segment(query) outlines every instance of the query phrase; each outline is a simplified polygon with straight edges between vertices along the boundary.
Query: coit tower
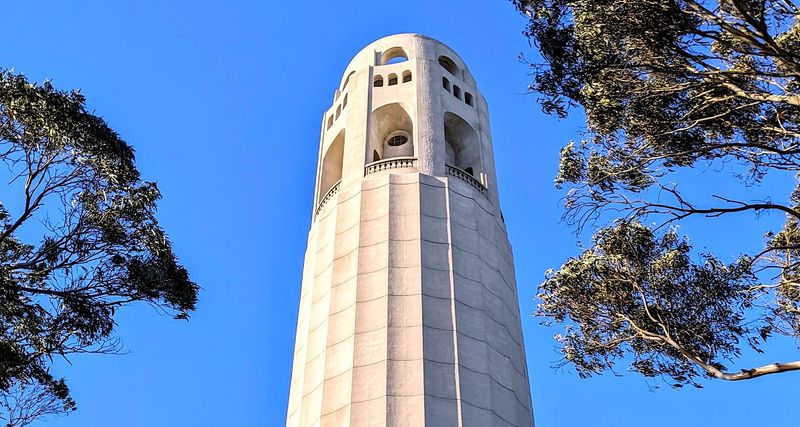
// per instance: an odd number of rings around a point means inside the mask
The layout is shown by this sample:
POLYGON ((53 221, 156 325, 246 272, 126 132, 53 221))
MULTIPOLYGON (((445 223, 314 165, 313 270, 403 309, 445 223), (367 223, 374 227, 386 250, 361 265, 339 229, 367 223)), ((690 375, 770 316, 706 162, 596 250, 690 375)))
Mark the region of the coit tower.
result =
POLYGON ((487 105, 464 61, 452 50, 438 41, 414 33, 384 37, 361 50, 347 67, 322 122, 312 220, 305 259, 286 426, 533 426, 533 417, 511 249, 500 207, 487 105))

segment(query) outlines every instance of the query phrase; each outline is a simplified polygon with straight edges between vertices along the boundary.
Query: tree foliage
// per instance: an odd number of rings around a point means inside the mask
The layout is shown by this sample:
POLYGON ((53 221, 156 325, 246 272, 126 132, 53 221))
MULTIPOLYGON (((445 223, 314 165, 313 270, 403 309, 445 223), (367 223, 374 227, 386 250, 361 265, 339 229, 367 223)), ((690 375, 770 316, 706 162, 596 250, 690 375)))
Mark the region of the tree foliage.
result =
POLYGON ((18 74, 0 70, 0 158, 7 168, 7 185, 0 208, 0 417, 11 426, 23 425, 43 415, 67 412, 76 408, 65 381, 50 374, 49 365, 55 358, 77 353, 103 353, 119 351, 119 341, 114 335, 114 314, 118 308, 139 300, 180 318, 186 318, 196 305, 198 288, 177 260, 168 239, 155 218, 156 202, 161 196, 155 183, 142 181, 134 163, 134 151, 103 120, 86 110, 84 97, 77 91, 61 92, 47 82, 37 86, 18 74))
POLYGON ((627 356, 632 370, 674 381, 674 385, 696 384, 699 375, 734 380, 800 369, 800 362, 777 363, 738 371, 727 368, 747 345, 757 350, 775 333, 800 338, 800 188, 787 188, 784 194, 751 202, 720 193, 698 200, 686 194, 681 168, 728 168, 735 171, 728 179, 743 187, 760 183, 769 173, 800 173, 800 7, 788 0, 512 0, 529 20, 525 35, 536 45, 544 62, 531 64, 534 78, 530 89, 538 93, 544 111, 563 118, 575 106, 585 111, 587 129, 584 140, 563 147, 556 185, 568 187, 565 218, 580 231, 588 224, 605 223, 594 235, 591 247, 548 275, 539 289, 539 314, 566 324, 566 332, 559 336, 566 362, 573 364, 583 376, 602 372, 627 356), (787 216, 783 230, 768 233, 763 251, 744 254, 727 264, 711 253, 693 254, 687 240, 678 236, 674 226, 684 219, 776 211, 787 216))

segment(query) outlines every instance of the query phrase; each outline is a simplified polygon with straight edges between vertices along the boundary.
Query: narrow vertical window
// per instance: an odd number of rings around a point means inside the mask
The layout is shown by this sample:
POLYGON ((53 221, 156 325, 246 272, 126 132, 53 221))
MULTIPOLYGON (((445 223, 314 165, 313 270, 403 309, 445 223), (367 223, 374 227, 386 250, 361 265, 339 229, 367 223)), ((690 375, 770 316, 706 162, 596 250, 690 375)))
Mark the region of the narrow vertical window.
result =
POLYGON ((453 85, 453 94, 456 98, 461 99, 461 90, 458 85, 453 85))
POLYGON ((449 80, 445 77, 442 77, 442 84, 443 88, 449 92, 450 92, 450 84, 449 80))
POLYGON ((464 99, 467 105, 473 106, 473 97, 471 93, 465 92, 464 95, 464 99))
POLYGON ((332 127, 334 119, 334 117, 335 116, 331 115, 328 120, 327 127, 327 129, 330 129, 332 127))
POLYGON ((346 93, 343 99, 342 107, 343 109, 347 106, 348 96, 346 93))
POLYGON ((341 105, 337 107, 335 116, 337 120, 339 118, 341 111, 341 105))

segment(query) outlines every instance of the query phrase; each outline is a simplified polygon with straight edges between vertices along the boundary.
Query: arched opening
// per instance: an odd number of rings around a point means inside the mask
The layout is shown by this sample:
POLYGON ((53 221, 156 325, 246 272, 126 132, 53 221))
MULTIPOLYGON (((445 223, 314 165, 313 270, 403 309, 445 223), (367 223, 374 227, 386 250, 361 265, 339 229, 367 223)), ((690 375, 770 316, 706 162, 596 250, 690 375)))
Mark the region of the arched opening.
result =
POLYGON ((474 106, 473 98, 472 94, 468 93, 469 92, 464 92, 464 99, 467 105, 474 106))
POLYGON ((444 116, 444 130, 446 145, 446 163, 463 170, 471 175, 476 176, 482 170, 481 165, 480 146, 477 132, 463 119, 457 115, 447 111, 444 116))
POLYGON ((347 76, 342 86, 341 90, 344 91, 348 84, 351 76, 355 73, 355 71, 351 71, 347 76))
POLYGON ((443 55, 438 57, 439 64, 451 74, 457 77, 459 71, 457 66, 453 60, 446 56, 443 55))
POLYGON ((384 65, 397 63, 406 61, 408 60, 408 56, 404 50, 400 47, 394 47, 387 50, 382 53, 381 58, 380 65, 384 65))
POLYGON ((446 77, 442 77, 442 84, 443 88, 449 92, 450 92, 451 88, 450 87, 450 83, 448 79, 446 77))
POLYGON ((326 129, 330 129, 332 127, 334 119, 334 117, 332 114, 328 119, 327 125, 326 129))
POLYGON ((397 74, 391 73, 393 74, 389 74, 388 79, 388 85, 390 86, 397 85, 398 81, 398 78, 397 74))
POLYGON ((383 82, 384 84, 383 77, 379 75, 377 75, 374 77, 374 81, 373 86, 376 87, 383 87, 383 82))
POLYGON ((320 187, 318 204, 335 184, 341 180, 342 174, 344 146, 345 135, 345 131, 343 128, 328 148, 323 158, 320 182, 320 187))
POLYGON ((459 86, 455 85, 453 85, 453 94, 456 98, 461 99, 461 90, 459 86))
POLYGON ((412 81, 412 75, 410 71, 404 71, 402 74, 402 82, 405 83, 412 81))
POLYGON ((411 118, 404 105, 397 103, 393 103, 381 107, 372 112, 370 116, 370 126, 368 140, 368 153, 372 152, 372 158, 384 159, 399 157, 414 157, 413 126, 411 118))
POLYGON ((344 98, 343 99, 342 108, 344 109, 347 105, 348 98, 348 94, 345 94, 344 98))
POLYGON ((338 119, 341 113, 341 105, 337 107, 335 115, 336 119, 338 119))

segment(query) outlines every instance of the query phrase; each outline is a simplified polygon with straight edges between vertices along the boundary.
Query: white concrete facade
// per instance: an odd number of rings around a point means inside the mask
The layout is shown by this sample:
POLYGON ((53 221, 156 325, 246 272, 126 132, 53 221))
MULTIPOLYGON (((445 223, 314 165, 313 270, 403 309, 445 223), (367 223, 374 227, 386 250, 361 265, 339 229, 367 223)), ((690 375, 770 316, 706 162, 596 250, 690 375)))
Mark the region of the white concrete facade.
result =
POLYGON ((287 421, 288 426, 534 426, 512 255, 499 206, 487 105, 467 67, 454 51, 436 40, 412 33, 384 37, 360 51, 347 67, 332 104, 323 117, 313 217, 305 259, 287 421))

